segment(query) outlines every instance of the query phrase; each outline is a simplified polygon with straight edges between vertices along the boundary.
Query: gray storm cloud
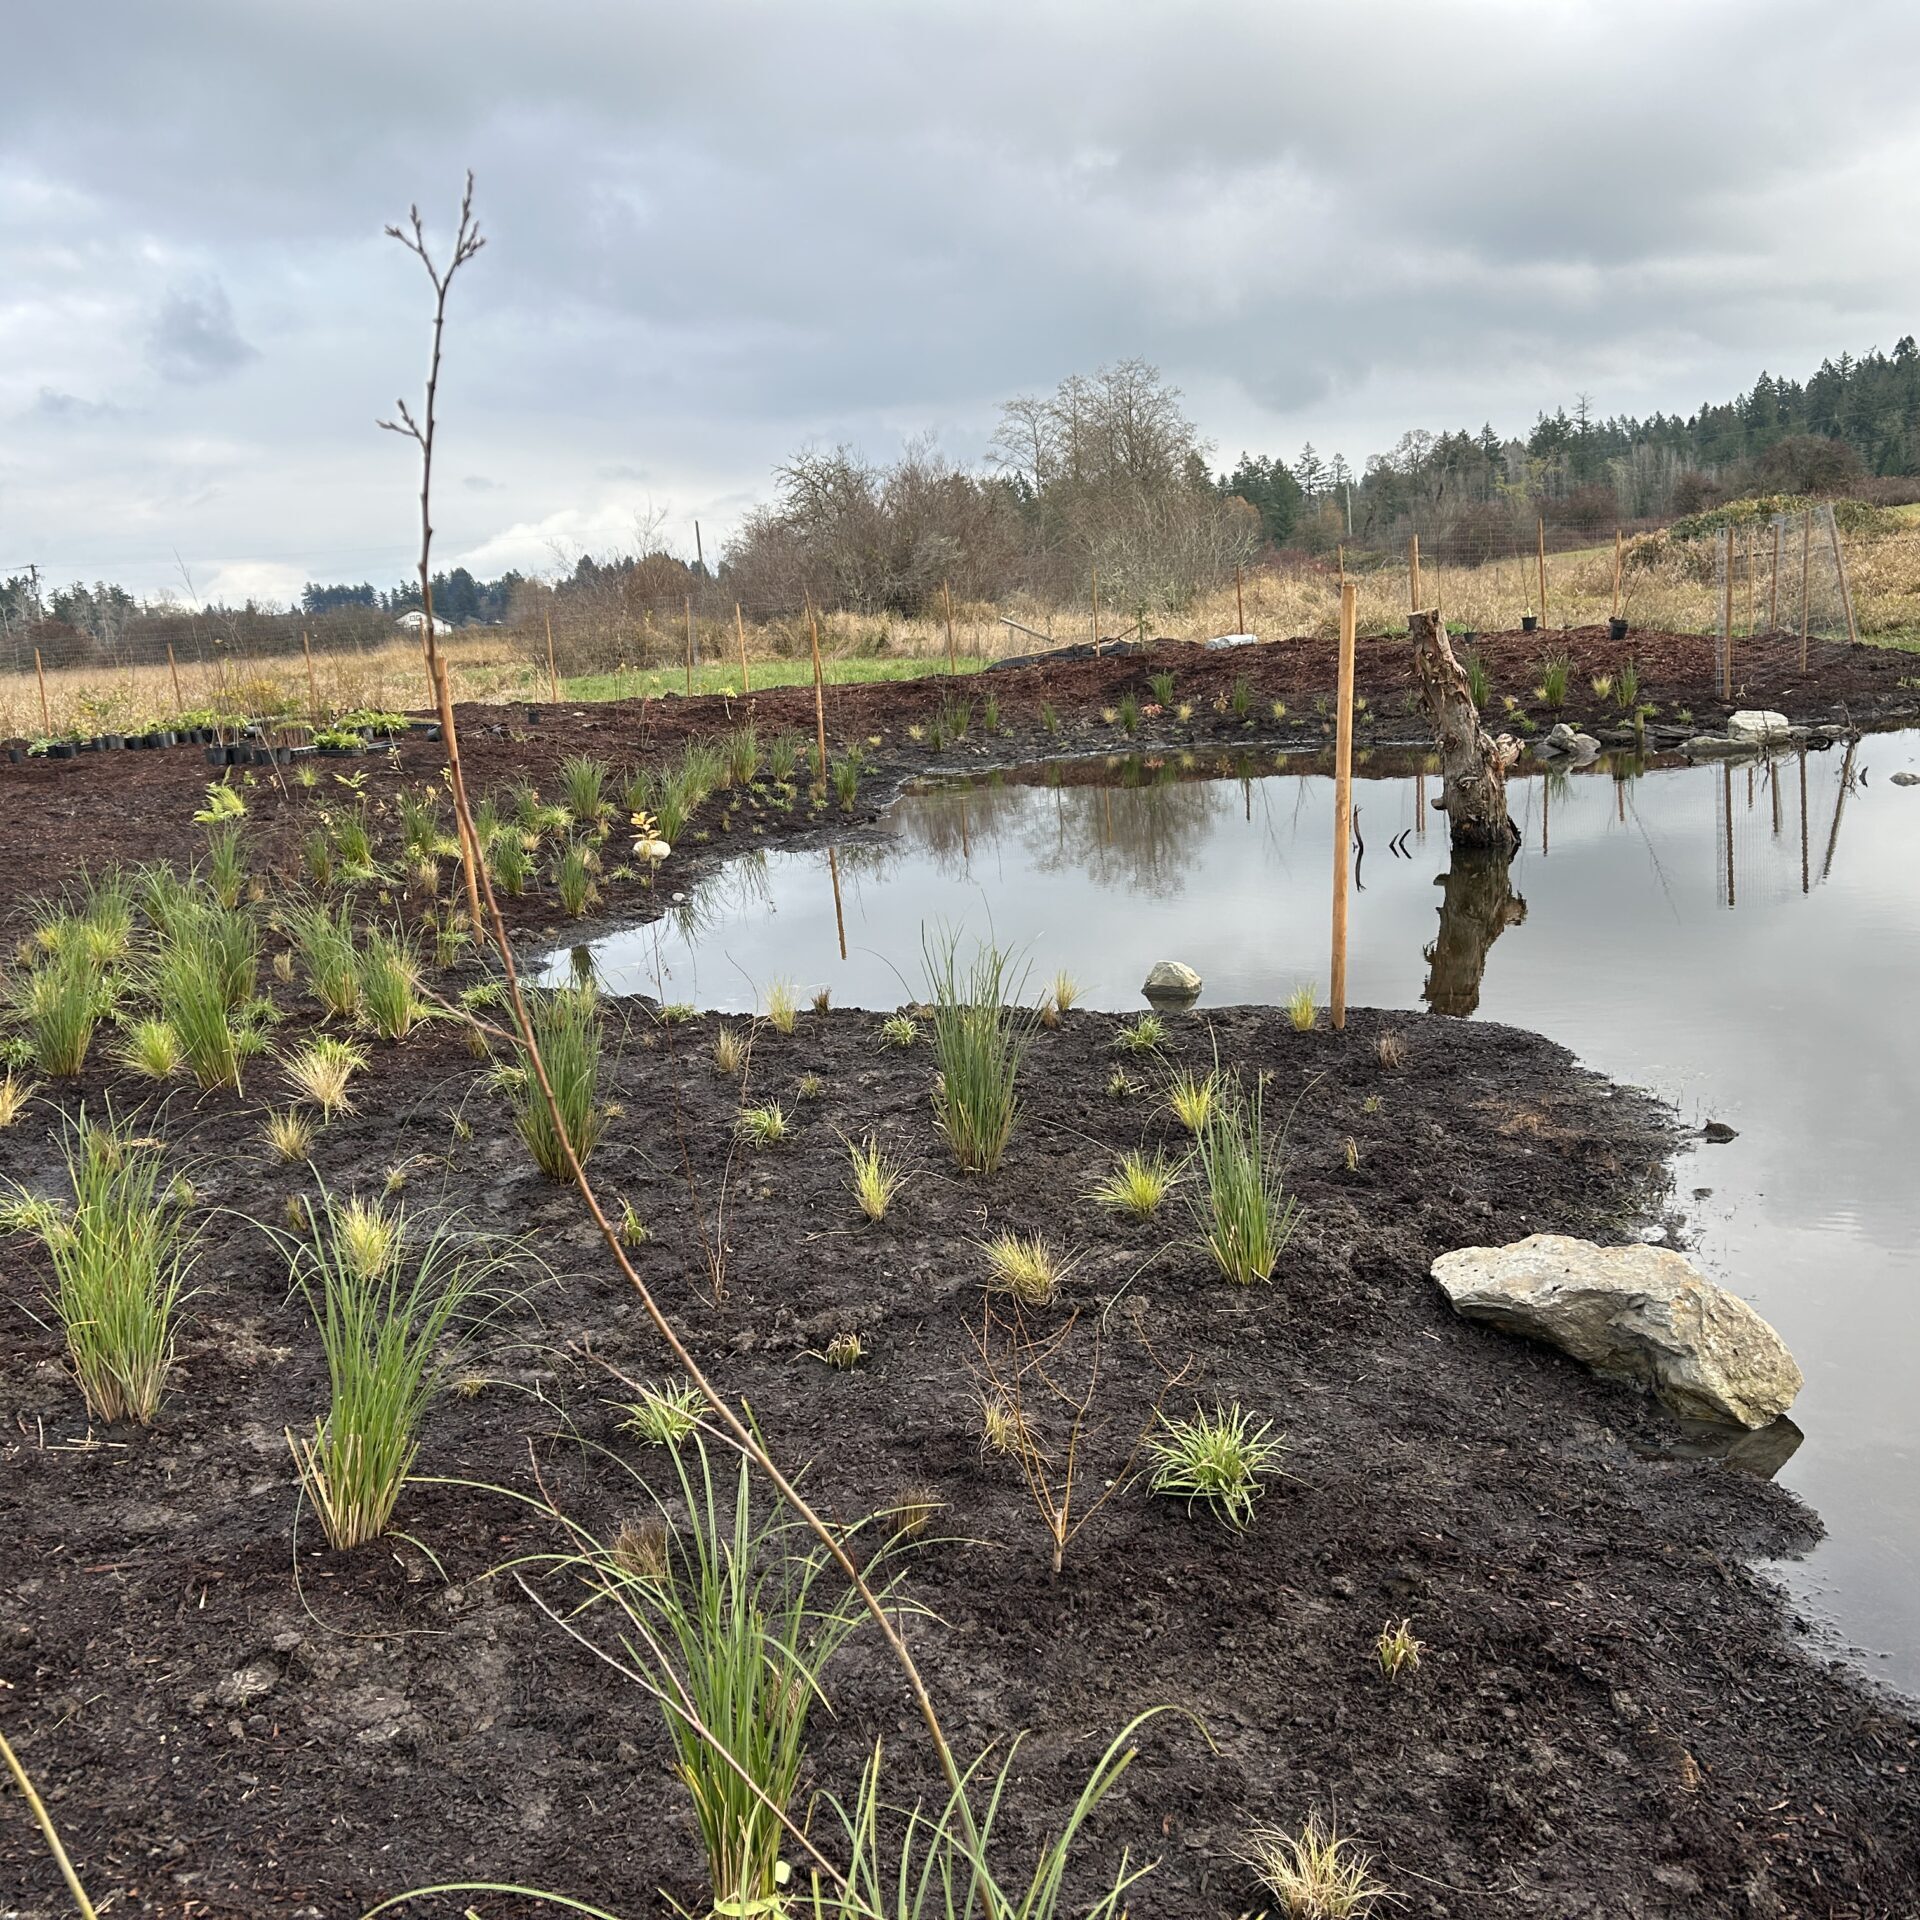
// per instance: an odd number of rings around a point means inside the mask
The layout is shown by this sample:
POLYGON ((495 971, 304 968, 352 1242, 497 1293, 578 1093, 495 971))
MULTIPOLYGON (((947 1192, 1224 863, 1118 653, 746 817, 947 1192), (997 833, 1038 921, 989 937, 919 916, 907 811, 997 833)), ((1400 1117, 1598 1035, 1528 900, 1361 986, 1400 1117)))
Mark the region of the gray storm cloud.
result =
POLYGON ((653 509, 688 551, 696 515, 711 543, 800 441, 852 441, 879 455, 928 429, 959 459, 983 451, 999 400, 1126 354, 1160 362, 1221 450, 1372 452, 1409 427, 1524 426, 1581 390, 1604 412, 1681 409, 1913 330, 1920 263, 1891 240, 1920 216, 1920 15, 1907 3, 1610 4, 1093 5, 643 5, 321 4, 31 4, 14 40, 22 71, 87 73, 88 86, 16 95, 0 133, 0 523, 54 573, 165 584, 178 547, 201 577, 290 590, 304 577, 398 578, 408 554, 405 452, 370 424, 420 377, 423 285, 381 229, 414 199, 441 225, 471 164, 491 245, 458 290, 447 378, 443 551, 538 568, 558 550, 616 542, 653 509))

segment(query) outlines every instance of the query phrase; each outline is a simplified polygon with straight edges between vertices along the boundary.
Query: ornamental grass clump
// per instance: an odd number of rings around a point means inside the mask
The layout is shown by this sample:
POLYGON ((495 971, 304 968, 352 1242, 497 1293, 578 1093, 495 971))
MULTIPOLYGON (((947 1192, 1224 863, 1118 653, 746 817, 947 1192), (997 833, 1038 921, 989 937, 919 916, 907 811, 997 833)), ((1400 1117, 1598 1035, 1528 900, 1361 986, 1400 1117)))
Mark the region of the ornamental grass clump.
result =
POLYGON ((1234 1082, 1227 1080, 1196 1139, 1193 1157, 1197 1176, 1188 1193, 1200 1241, 1228 1280, 1242 1286, 1269 1279, 1295 1225, 1298 1203, 1284 1190, 1278 1142, 1269 1142, 1264 1117, 1264 1091, 1257 1081, 1252 1096, 1244 1096, 1234 1082))
MULTIPOLYGON (((582 1623, 600 1618, 660 1707, 701 1835, 715 1915, 770 1917, 786 1910, 784 1857, 794 1845, 783 1817, 793 1807, 804 1768, 809 1713, 826 1699, 823 1674, 837 1651, 868 1615, 801 1522, 756 1510, 754 1484, 746 1460, 728 1477, 697 1432, 690 1447, 673 1453, 678 1499, 655 1498, 664 1530, 664 1551, 639 1563, 574 1528, 578 1551, 562 1564, 586 1576, 591 1595, 582 1623)), ((876 1557, 866 1562, 868 1584, 891 1601, 895 1586, 876 1557)))
POLYGON ((1112 1170, 1091 1188, 1090 1197, 1103 1206, 1138 1219, 1147 1219, 1157 1212, 1180 1175, 1160 1152, 1149 1156, 1143 1152, 1129 1151, 1121 1155, 1112 1170))
POLYGON ((291 943, 309 992, 329 1017, 349 1021, 359 1017, 361 997, 361 972, 349 908, 344 902, 334 909, 320 901, 291 903, 280 911, 280 924, 291 943))
POLYGON ((1132 1022, 1124 1024, 1116 1031, 1113 1044, 1116 1050, 1140 1054, 1155 1051, 1165 1044, 1167 1037, 1166 1023, 1160 1014, 1150 1012, 1142 1015, 1132 1022))
POLYGON ((258 977, 259 929, 246 912, 205 905, 177 917, 143 972, 143 986, 177 1040, 185 1066, 201 1089, 241 1086, 241 1061, 261 1044, 258 1030, 247 1018, 258 977))
POLYGON ((324 1121, 354 1110, 348 1089, 353 1075, 365 1067, 369 1059, 363 1048, 329 1035, 320 1035, 280 1061, 283 1072, 300 1097, 319 1108, 324 1121))
POLYGON ((1208 1412, 1198 1409, 1191 1420, 1175 1420, 1159 1415, 1159 1429, 1145 1444, 1152 1467, 1151 1489, 1192 1506, 1203 1503, 1231 1528, 1241 1530, 1249 1524, 1265 1478, 1274 1471, 1283 1449, 1279 1439, 1270 1438, 1271 1421, 1257 1425, 1237 1403, 1208 1412))
POLYGON ((379 1038, 394 1043, 406 1039, 428 1011, 419 994, 421 964, 412 937, 398 929, 369 928, 359 964, 359 994, 362 1023, 379 1038))
POLYGON ((905 1181, 906 1175, 882 1150, 875 1135, 869 1133, 862 1142, 848 1142, 852 1192, 860 1211, 869 1221, 882 1221, 905 1181))
POLYGON ((50 1303, 63 1331, 70 1365, 92 1417, 150 1425, 162 1402, 176 1350, 175 1325, 189 1266, 189 1222, 163 1178, 158 1147, 109 1115, 103 1124, 90 1121, 83 1110, 65 1129, 63 1156, 72 1201, 68 1207, 36 1206, 23 1189, 15 1189, 20 1216, 41 1234, 55 1274, 50 1303))
POLYGON ((1242 1857, 1277 1901, 1280 1920, 1361 1920, 1386 1894, 1386 1888, 1372 1877, 1370 1856, 1359 1850, 1352 1839, 1339 1834, 1332 1821, 1323 1824, 1314 1812, 1298 1834, 1271 1827, 1254 1829, 1242 1857))
POLYGON ((62 943, 37 964, 14 975, 8 994, 14 1016, 22 1026, 33 1063, 41 1073, 53 1078, 72 1078, 82 1073, 94 1031, 117 997, 115 982, 90 955, 83 942, 62 943))
POLYGON ((179 1071, 183 1062, 183 1051, 178 1037, 166 1021, 149 1017, 137 1020, 124 1028, 115 1058, 126 1071, 156 1081, 168 1079, 179 1071))
POLYGON ((1062 1282, 1077 1264, 1043 1235, 1025 1235, 1004 1231, 980 1246, 988 1264, 990 1289, 1008 1295, 1025 1307, 1045 1306, 1055 1298, 1062 1282))
POLYGON ((449 1220, 416 1241, 403 1211, 389 1215, 356 1200, 343 1207, 324 1192, 303 1236, 268 1230, 287 1258, 294 1286, 312 1314, 328 1364, 328 1407, 307 1436, 287 1435, 301 1487, 314 1506, 329 1544, 343 1550, 363 1545, 385 1532, 418 1452, 426 1414, 480 1329, 507 1301, 501 1284, 517 1277, 527 1260, 520 1248, 469 1235, 449 1220), (369 1222, 377 1217, 385 1231, 368 1236, 369 1222))
POLYGON ((590 830, 598 827, 612 810, 606 793, 611 773, 605 763, 589 756, 578 755, 567 758, 562 764, 560 775, 567 813, 576 825, 590 830))
POLYGON ((676 1448, 695 1433, 707 1404, 690 1382, 683 1379, 658 1383, 643 1383, 638 1390, 638 1398, 625 1406, 620 1428, 650 1445, 676 1448))
POLYGON ((1195 1076, 1190 1069, 1182 1068, 1170 1078, 1167 1095, 1169 1109, 1183 1129, 1197 1136, 1207 1124, 1215 1109, 1219 1094, 1219 1077, 1215 1071, 1201 1077, 1195 1076))
POLYGON ((590 981, 579 985, 524 994, 528 1015, 558 1111, 557 1120, 543 1093, 523 1044, 521 1061, 510 1082, 516 1127, 541 1171, 549 1178, 562 1182, 574 1177, 566 1147, 571 1143, 573 1158, 584 1165, 601 1133, 606 1115, 596 1099, 604 1035, 598 993, 590 981))
POLYGON ((1036 1015, 1008 1004, 1018 989, 1008 954, 989 942, 978 947, 971 965, 963 974, 957 958, 957 937, 949 934, 923 944, 928 974, 933 1045, 938 1069, 935 1094, 936 1121, 963 1171, 985 1175, 999 1168, 1021 1106, 1016 1092, 1019 1069, 1036 1024, 1036 1015))
POLYGON ((555 889, 563 909, 570 918, 581 918, 599 899, 591 854, 585 843, 577 839, 569 839, 559 853, 553 871, 555 889))

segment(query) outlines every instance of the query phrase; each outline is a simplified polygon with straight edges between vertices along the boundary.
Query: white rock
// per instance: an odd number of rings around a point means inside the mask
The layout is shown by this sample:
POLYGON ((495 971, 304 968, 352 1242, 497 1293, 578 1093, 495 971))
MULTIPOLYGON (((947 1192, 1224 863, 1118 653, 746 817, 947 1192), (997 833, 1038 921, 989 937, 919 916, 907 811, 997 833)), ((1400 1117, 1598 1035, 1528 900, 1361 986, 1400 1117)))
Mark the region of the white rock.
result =
POLYGON ((1190 999, 1197 997, 1202 987, 1202 976, 1190 966, 1177 961, 1161 960, 1152 966, 1142 987, 1143 995, 1190 999))
POLYGON ((1892 784, 1903 787, 1920 786, 1920 776, 1908 771, 1895 772, 1891 777, 1892 784))
POLYGON ((1770 710, 1741 710, 1730 715, 1726 728, 1729 738, 1766 741, 1787 738, 1791 730, 1790 722, 1782 713, 1770 710))
POLYGON ((1600 1373, 1649 1388, 1669 1407, 1685 1417, 1728 1420, 1751 1429, 1765 1426, 1789 1408, 1803 1383, 1802 1373, 1776 1331, 1746 1303, 1710 1282, 1680 1253, 1644 1245, 1605 1247, 1567 1236, 1539 1234, 1502 1248, 1471 1247, 1444 1254, 1433 1264, 1432 1274, 1459 1313, 1556 1346, 1600 1373))

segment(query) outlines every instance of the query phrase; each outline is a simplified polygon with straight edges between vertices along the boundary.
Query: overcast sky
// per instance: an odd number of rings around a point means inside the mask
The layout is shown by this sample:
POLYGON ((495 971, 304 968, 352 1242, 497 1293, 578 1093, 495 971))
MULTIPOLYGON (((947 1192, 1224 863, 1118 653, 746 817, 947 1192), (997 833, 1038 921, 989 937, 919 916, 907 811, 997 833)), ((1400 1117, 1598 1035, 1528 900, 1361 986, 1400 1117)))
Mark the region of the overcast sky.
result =
POLYGON ((423 374, 425 279, 382 229, 414 200, 443 235, 471 164, 489 246, 457 286, 445 389, 438 556, 488 574, 627 545, 650 506, 689 558, 695 517, 712 547, 796 445, 850 441, 877 457, 929 429, 955 458, 981 457, 1001 399, 1132 354, 1162 365, 1221 454, 1342 450, 1355 464, 1411 426, 1520 429, 1583 389, 1603 412, 1682 409, 1920 328, 1920 8, 1911 0, 1482 0, 1126 4, 593 0, 14 0, 0 128, 0 575, 33 560, 50 579, 117 577, 138 590, 288 598, 306 578, 399 580, 413 555, 409 449, 372 425, 423 374))

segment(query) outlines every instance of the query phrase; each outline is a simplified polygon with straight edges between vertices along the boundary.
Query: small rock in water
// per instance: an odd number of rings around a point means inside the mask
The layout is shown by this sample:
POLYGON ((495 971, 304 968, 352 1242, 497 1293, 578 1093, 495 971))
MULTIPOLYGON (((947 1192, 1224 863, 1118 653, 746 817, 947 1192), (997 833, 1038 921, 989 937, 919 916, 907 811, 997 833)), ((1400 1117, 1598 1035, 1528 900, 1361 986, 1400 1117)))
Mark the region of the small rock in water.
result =
POLYGON ((1903 787, 1920 786, 1920 774, 1904 771, 1894 773, 1891 777, 1892 784, 1903 787))
POLYGON ((1568 1236, 1540 1234, 1503 1247, 1469 1247, 1445 1254, 1433 1263, 1432 1274, 1459 1313, 1553 1345, 1602 1374, 1646 1387, 1682 1417, 1730 1421, 1752 1430, 1767 1426, 1789 1408, 1803 1383, 1802 1373, 1776 1331, 1743 1300, 1711 1283, 1680 1253, 1642 1245, 1604 1247, 1568 1236))
POLYGON ((1142 988, 1143 994, 1150 998, 1189 1000, 1197 997, 1202 987, 1202 977, 1195 969, 1179 961, 1161 960, 1151 967, 1142 988))
POLYGON ((1722 1144, 1730 1142, 1738 1137, 1737 1130, 1726 1123, 1711 1119, 1700 1128, 1700 1136, 1709 1143, 1722 1144))

